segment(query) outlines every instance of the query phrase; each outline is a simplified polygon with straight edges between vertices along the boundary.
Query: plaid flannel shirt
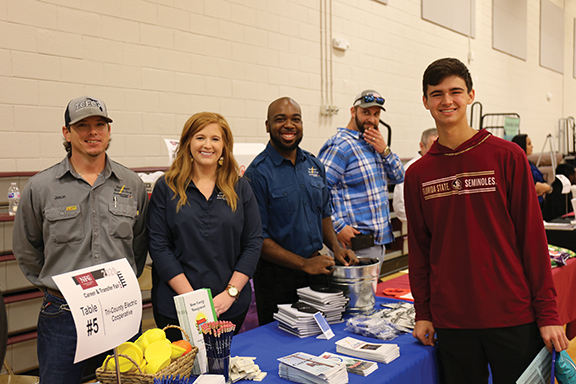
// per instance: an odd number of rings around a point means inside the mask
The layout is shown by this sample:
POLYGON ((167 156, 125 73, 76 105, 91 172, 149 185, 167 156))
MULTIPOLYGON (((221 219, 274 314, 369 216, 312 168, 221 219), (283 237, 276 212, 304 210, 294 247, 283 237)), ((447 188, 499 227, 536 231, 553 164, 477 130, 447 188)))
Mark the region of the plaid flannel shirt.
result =
POLYGON ((344 128, 338 128, 337 133, 328 140, 320 149, 319 158, 325 166, 327 180, 334 212, 332 218, 336 232, 338 233, 348 224, 363 233, 373 233, 376 244, 382 245, 394 241, 390 218, 387 182, 400 183, 404 181, 404 171, 402 163, 398 156, 392 153, 385 157, 376 152, 373 147, 365 142, 362 133, 344 128))

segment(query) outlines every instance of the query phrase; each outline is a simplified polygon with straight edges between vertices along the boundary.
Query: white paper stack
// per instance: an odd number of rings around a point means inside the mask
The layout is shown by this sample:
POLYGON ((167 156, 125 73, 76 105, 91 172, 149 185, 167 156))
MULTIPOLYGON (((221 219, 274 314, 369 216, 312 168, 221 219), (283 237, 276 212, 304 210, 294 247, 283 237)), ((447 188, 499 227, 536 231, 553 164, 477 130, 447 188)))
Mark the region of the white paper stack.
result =
POLYGON ((297 293, 301 301, 321 311, 329 324, 335 324, 343 321, 343 314, 346 308, 346 304, 350 300, 345 296, 341 290, 335 293, 323 292, 318 292, 313 290, 309 287, 305 287, 297 289, 297 293))
POLYGON ((338 353, 358 357, 364 359, 376 361, 388 364, 401 355, 397 344, 371 343, 348 337, 336 341, 336 349, 338 353))
POLYGON ((273 315, 275 320, 277 320, 279 328, 301 338, 320 334, 321 330, 315 320, 312 313, 302 312, 295 308, 292 308, 292 304, 278 304, 278 312, 273 315))
POLYGON ((325 352, 319 357, 329 359, 342 362, 346 364, 346 368, 348 372, 362 376, 367 376, 378 368, 377 363, 347 356, 339 355, 329 352, 325 352))
POLYGON ((279 376, 284 379, 298 383, 311 384, 321 384, 325 383, 334 384, 344 384, 348 383, 348 375, 346 370, 346 366, 343 362, 339 362, 325 359, 301 352, 277 359, 280 361, 279 368, 279 376))

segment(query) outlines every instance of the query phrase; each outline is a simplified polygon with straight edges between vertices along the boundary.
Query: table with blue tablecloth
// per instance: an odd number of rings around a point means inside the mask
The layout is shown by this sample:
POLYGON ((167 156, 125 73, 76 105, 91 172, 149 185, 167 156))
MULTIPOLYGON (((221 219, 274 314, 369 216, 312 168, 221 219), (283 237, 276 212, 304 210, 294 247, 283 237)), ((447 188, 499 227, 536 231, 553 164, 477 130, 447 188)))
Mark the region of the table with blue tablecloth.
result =
MULTIPOLYGON (((231 351, 231 356, 257 357, 255 362, 261 370, 268 373, 263 383, 288 383, 278 376, 278 358, 297 352, 305 352, 317 356, 326 351, 336 353, 336 340, 349 336, 366 341, 398 344, 400 349, 400 357, 388 364, 378 363, 378 369, 366 377, 353 374, 349 374, 349 383, 438 383, 438 378, 435 359, 435 349, 431 347, 426 347, 415 340, 411 334, 404 334, 390 341, 384 341, 355 334, 345 330, 345 323, 330 325, 336 336, 329 340, 318 339, 314 336, 303 338, 299 338, 279 329, 277 321, 234 336, 231 351)), ((397 302, 395 300, 376 297, 377 310, 382 302, 397 302)))

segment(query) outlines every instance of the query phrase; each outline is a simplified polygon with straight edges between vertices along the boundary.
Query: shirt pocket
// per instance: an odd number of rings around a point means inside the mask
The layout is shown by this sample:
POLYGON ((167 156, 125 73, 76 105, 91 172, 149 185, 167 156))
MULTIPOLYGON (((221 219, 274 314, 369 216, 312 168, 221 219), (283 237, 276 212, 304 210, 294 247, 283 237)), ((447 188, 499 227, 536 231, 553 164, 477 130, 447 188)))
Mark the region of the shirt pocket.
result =
POLYGON ((124 202, 113 202, 109 203, 110 221, 110 235, 113 237, 123 239, 131 239, 133 236, 133 229, 137 215, 137 207, 136 202, 130 199, 130 201, 124 202))
POLYGON ((298 204, 298 199, 296 191, 296 186, 292 185, 287 185, 274 188, 271 192, 271 206, 276 216, 281 216, 289 214, 295 212, 298 204))
POLYGON ((81 215, 81 206, 69 206, 67 207, 55 207, 46 209, 44 214, 48 224, 48 230, 50 241, 57 244, 77 243, 82 241, 85 235, 83 225, 83 221, 81 215))
POLYGON ((322 211, 324 203, 323 193, 326 186, 322 178, 320 177, 309 177, 309 183, 311 187, 310 192, 312 196, 312 199, 315 209, 319 211, 322 211))

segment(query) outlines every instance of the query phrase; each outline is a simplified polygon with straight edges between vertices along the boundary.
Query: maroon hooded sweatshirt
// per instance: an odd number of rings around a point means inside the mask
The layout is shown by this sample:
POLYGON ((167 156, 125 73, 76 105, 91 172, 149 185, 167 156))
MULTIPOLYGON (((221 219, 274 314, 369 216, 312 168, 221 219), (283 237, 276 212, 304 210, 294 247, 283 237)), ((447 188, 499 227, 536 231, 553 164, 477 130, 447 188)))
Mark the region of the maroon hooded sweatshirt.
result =
POLYGON ((560 325, 555 298, 556 294, 552 278, 546 236, 528 161, 523 150, 515 144, 493 136, 487 130, 482 130, 453 151, 436 142, 426 155, 408 169, 405 181, 405 202, 408 221, 410 285, 415 300, 416 320, 430 320, 436 328, 477 329, 516 326, 536 321, 539 327, 547 325, 560 325))

